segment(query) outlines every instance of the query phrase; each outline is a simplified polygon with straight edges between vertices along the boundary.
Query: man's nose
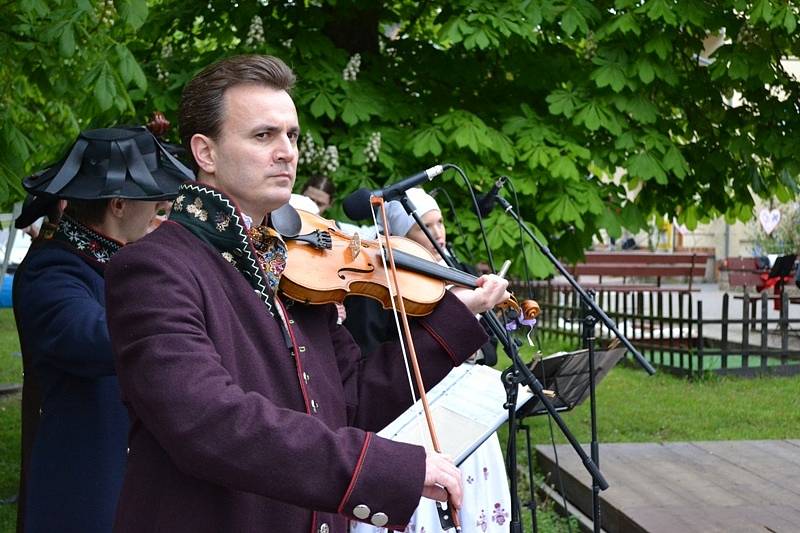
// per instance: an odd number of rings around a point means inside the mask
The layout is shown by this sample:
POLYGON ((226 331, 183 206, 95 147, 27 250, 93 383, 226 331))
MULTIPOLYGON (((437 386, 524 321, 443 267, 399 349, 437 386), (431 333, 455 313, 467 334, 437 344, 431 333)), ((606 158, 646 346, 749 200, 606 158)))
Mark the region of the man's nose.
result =
POLYGON ((275 142, 279 143, 274 152, 274 156, 276 160, 290 162, 294 160, 297 156, 297 148, 288 135, 283 135, 275 142))

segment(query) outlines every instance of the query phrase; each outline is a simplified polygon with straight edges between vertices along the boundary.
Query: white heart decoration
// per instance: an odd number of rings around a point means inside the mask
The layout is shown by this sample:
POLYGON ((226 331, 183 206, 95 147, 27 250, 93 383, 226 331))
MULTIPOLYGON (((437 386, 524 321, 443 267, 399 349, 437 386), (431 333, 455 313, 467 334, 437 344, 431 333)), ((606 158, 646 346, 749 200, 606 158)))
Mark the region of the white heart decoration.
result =
POLYGON ((771 234, 779 224, 782 215, 778 209, 774 209, 770 210, 765 208, 759 212, 759 222, 767 235, 771 234))

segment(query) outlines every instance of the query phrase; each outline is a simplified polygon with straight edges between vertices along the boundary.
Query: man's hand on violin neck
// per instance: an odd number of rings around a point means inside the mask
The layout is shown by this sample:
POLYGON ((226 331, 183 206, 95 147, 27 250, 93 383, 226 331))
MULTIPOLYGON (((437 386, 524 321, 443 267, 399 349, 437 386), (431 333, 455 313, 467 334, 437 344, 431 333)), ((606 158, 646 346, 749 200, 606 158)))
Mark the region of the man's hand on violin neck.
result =
POLYGON ((452 291, 467 307, 470 311, 476 314, 489 310, 510 298, 510 293, 506 290, 508 285, 508 281, 494 274, 489 274, 477 278, 476 283, 479 286, 474 290, 453 287, 452 291))
POLYGON ((460 508, 462 503, 462 487, 461 472, 453 463, 450 457, 428 450, 426 458, 426 470, 422 496, 439 501, 447 501, 449 494, 451 504, 456 508, 460 508))

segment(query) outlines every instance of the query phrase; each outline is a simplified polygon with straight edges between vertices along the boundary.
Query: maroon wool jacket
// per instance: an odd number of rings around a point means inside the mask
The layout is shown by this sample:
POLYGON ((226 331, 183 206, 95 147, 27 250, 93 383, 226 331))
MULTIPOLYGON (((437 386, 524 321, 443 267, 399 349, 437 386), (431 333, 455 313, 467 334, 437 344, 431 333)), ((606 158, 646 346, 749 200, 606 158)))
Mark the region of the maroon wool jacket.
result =
MULTIPOLYGON (((388 527, 402 530, 419 502, 425 471, 424 449, 379 438, 374 433, 410 405, 410 394, 398 344, 388 344, 363 358, 346 329, 337 325, 333 305, 312 306, 282 301, 290 320, 291 339, 296 357, 290 354, 279 325, 246 280, 222 255, 175 222, 165 222, 157 231, 118 252, 106 271, 108 320, 122 395, 132 420, 128 465, 115 523, 115 532, 205 532, 346 533, 347 519, 388 517, 388 527)), ((449 293, 432 314, 414 321, 413 332, 428 388, 486 342, 484 331, 464 305, 449 293)))

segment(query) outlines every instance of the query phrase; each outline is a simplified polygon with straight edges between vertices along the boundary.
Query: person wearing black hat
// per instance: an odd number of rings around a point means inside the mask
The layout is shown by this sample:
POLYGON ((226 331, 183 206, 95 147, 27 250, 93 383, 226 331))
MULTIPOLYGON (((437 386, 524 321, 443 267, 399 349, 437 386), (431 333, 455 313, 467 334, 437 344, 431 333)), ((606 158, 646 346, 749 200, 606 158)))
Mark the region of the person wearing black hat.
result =
POLYGON ((108 262, 119 249, 154 229, 183 181, 194 179, 192 172, 172 157, 146 129, 137 126, 84 131, 61 162, 24 180, 22 185, 34 198, 22 211, 18 223, 24 226, 46 214, 56 218, 59 201, 67 200, 67 207, 51 234, 35 242, 14 276, 13 301, 25 368, 23 410, 23 483, 20 513, 25 532, 110 532, 125 465, 129 419, 121 400, 106 321, 103 273, 108 262))
MULTIPOLYGON (((206 67, 184 87, 180 108, 180 133, 198 168, 198 181, 182 186, 167 223, 114 256, 107 272, 108 321, 123 399, 130 407, 132 426, 129 457, 115 523, 115 533, 151 531, 187 532, 346 533, 348 518, 403 529, 422 495, 442 500, 448 489, 457 506, 461 488, 458 470, 447 458, 418 446, 387 440, 373 433, 412 403, 398 343, 388 343, 364 358, 346 330, 338 325, 335 306, 293 303, 279 291, 280 277, 288 260, 284 241, 264 221, 276 224, 288 204, 296 176, 299 122, 290 91, 295 75, 282 61, 271 56, 235 56, 206 67)), ((411 322, 425 384, 434 384, 487 340, 473 314, 508 298, 505 281, 488 276, 479 281, 481 287, 460 298, 447 293, 432 313, 411 322)))

